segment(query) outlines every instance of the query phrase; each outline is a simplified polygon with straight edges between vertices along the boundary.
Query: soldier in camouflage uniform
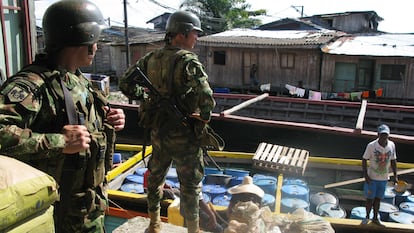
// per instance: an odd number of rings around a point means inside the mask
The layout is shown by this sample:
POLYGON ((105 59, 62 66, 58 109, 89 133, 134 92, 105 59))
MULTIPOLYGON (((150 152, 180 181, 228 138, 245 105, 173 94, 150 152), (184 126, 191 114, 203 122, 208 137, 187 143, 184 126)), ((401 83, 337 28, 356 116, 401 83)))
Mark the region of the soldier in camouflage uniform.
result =
POLYGON ((43 25, 46 48, 46 53, 37 55, 34 62, 24 68, 5 82, 0 89, 0 153, 16 158, 53 176, 59 185, 60 200, 54 203, 56 232, 104 232, 104 212, 108 203, 104 178, 111 165, 115 139, 115 132, 124 128, 125 116, 122 110, 110 108, 102 92, 93 88, 91 82, 80 72, 79 67, 91 65, 97 48, 97 41, 104 24, 104 20, 97 6, 88 1, 78 0, 64 0, 52 4, 46 11, 43 18, 43 25))
POLYGON ((194 47, 198 37, 198 33, 202 31, 200 21, 196 15, 183 11, 177 11, 170 16, 167 22, 165 40, 166 46, 147 54, 128 70, 120 80, 120 89, 128 98, 141 100, 141 116, 140 123, 143 127, 151 129, 151 141, 153 148, 153 153, 149 165, 150 175, 148 179, 148 212, 151 219, 147 232, 160 232, 160 202, 162 194, 162 186, 167 172, 173 161, 176 166, 180 185, 182 206, 187 224, 188 232, 199 232, 199 202, 200 182, 204 174, 204 168, 202 150, 200 143, 200 134, 205 128, 215 104, 205 71, 195 54, 189 51, 194 47), (155 96, 152 92, 144 93, 146 89, 138 85, 132 73, 137 66, 146 74, 155 88, 160 92, 161 96, 155 96), (188 120, 183 121, 171 107, 171 103, 175 104, 179 110, 188 120))

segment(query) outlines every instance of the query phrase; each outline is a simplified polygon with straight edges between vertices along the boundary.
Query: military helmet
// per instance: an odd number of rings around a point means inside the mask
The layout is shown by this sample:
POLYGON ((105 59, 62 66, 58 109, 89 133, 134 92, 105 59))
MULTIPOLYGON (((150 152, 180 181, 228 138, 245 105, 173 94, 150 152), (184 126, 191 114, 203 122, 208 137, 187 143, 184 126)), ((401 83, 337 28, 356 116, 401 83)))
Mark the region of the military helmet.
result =
POLYGON ((102 29, 106 27, 102 14, 96 5, 89 1, 81 0, 61 0, 49 6, 44 14, 42 22, 46 48, 51 49, 56 49, 68 46, 90 45, 97 42, 102 29))
POLYGON ((179 33, 186 34, 194 29, 200 32, 204 31, 201 29, 201 23, 198 17, 193 13, 186 11, 177 11, 170 15, 168 19, 166 26, 166 33, 179 33))

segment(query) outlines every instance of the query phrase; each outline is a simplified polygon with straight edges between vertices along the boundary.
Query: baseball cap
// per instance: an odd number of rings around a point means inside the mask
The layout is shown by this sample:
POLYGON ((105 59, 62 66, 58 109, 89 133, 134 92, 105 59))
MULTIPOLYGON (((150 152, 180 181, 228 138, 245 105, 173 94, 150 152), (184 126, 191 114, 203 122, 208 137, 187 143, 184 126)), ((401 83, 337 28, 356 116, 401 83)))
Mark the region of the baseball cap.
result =
POLYGON ((388 126, 384 124, 383 124, 379 126, 378 129, 378 133, 380 134, 384 133, 389 135, 390 134, 390 130, 388 126))

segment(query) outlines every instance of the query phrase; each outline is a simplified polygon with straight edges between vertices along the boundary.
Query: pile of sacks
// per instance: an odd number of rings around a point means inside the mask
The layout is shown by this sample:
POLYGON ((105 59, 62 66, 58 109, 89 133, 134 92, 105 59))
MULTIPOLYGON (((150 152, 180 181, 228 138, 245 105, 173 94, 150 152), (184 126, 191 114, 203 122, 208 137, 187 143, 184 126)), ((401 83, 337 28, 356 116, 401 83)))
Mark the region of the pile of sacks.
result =
POLYGON ((18 160, 0 154, 0 232, 7 232, 11 233, 24 232, 54 232, 53 208, 52 204, 58 199, 57 183, 53 178, 45 173, 34 168, 18 160))
POLYGON ((321 217, 313 214, 302 209, 296 209, 293 213, 285 215, 278 215, 272 214, 268 206, 260 208, 251 201, 248 202, 240 202, 235 205, 229 220, 229 224, 223 233, 333 233, 335 232, 330 223, 325 220, 321 217))

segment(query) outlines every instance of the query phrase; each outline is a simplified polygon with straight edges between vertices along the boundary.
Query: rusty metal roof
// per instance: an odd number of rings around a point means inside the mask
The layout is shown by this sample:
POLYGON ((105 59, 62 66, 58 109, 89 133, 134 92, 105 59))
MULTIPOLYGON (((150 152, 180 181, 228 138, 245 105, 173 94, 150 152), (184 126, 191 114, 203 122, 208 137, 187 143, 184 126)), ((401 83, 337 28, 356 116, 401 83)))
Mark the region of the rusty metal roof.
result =
POLYGON ((333 41, 322 47, 322 51, 329 54, 356 55, 379 56, 397 56, 414 57, 414 34, 375 34, 371 35, 362 35, 344 36, 333 41))
POLYGON ((277 46, 296 47, 303 47, 316 48, 328 42, 337 36, 341 35, 341 33, 336 31, 328 30, 297 31, 291 30, 269 31, 265 30, 237 29, 227 31, 198 38, 198 45, 213 45, 219 47, 251 47, 255 48, 262 47, 273 47, 277 46))

